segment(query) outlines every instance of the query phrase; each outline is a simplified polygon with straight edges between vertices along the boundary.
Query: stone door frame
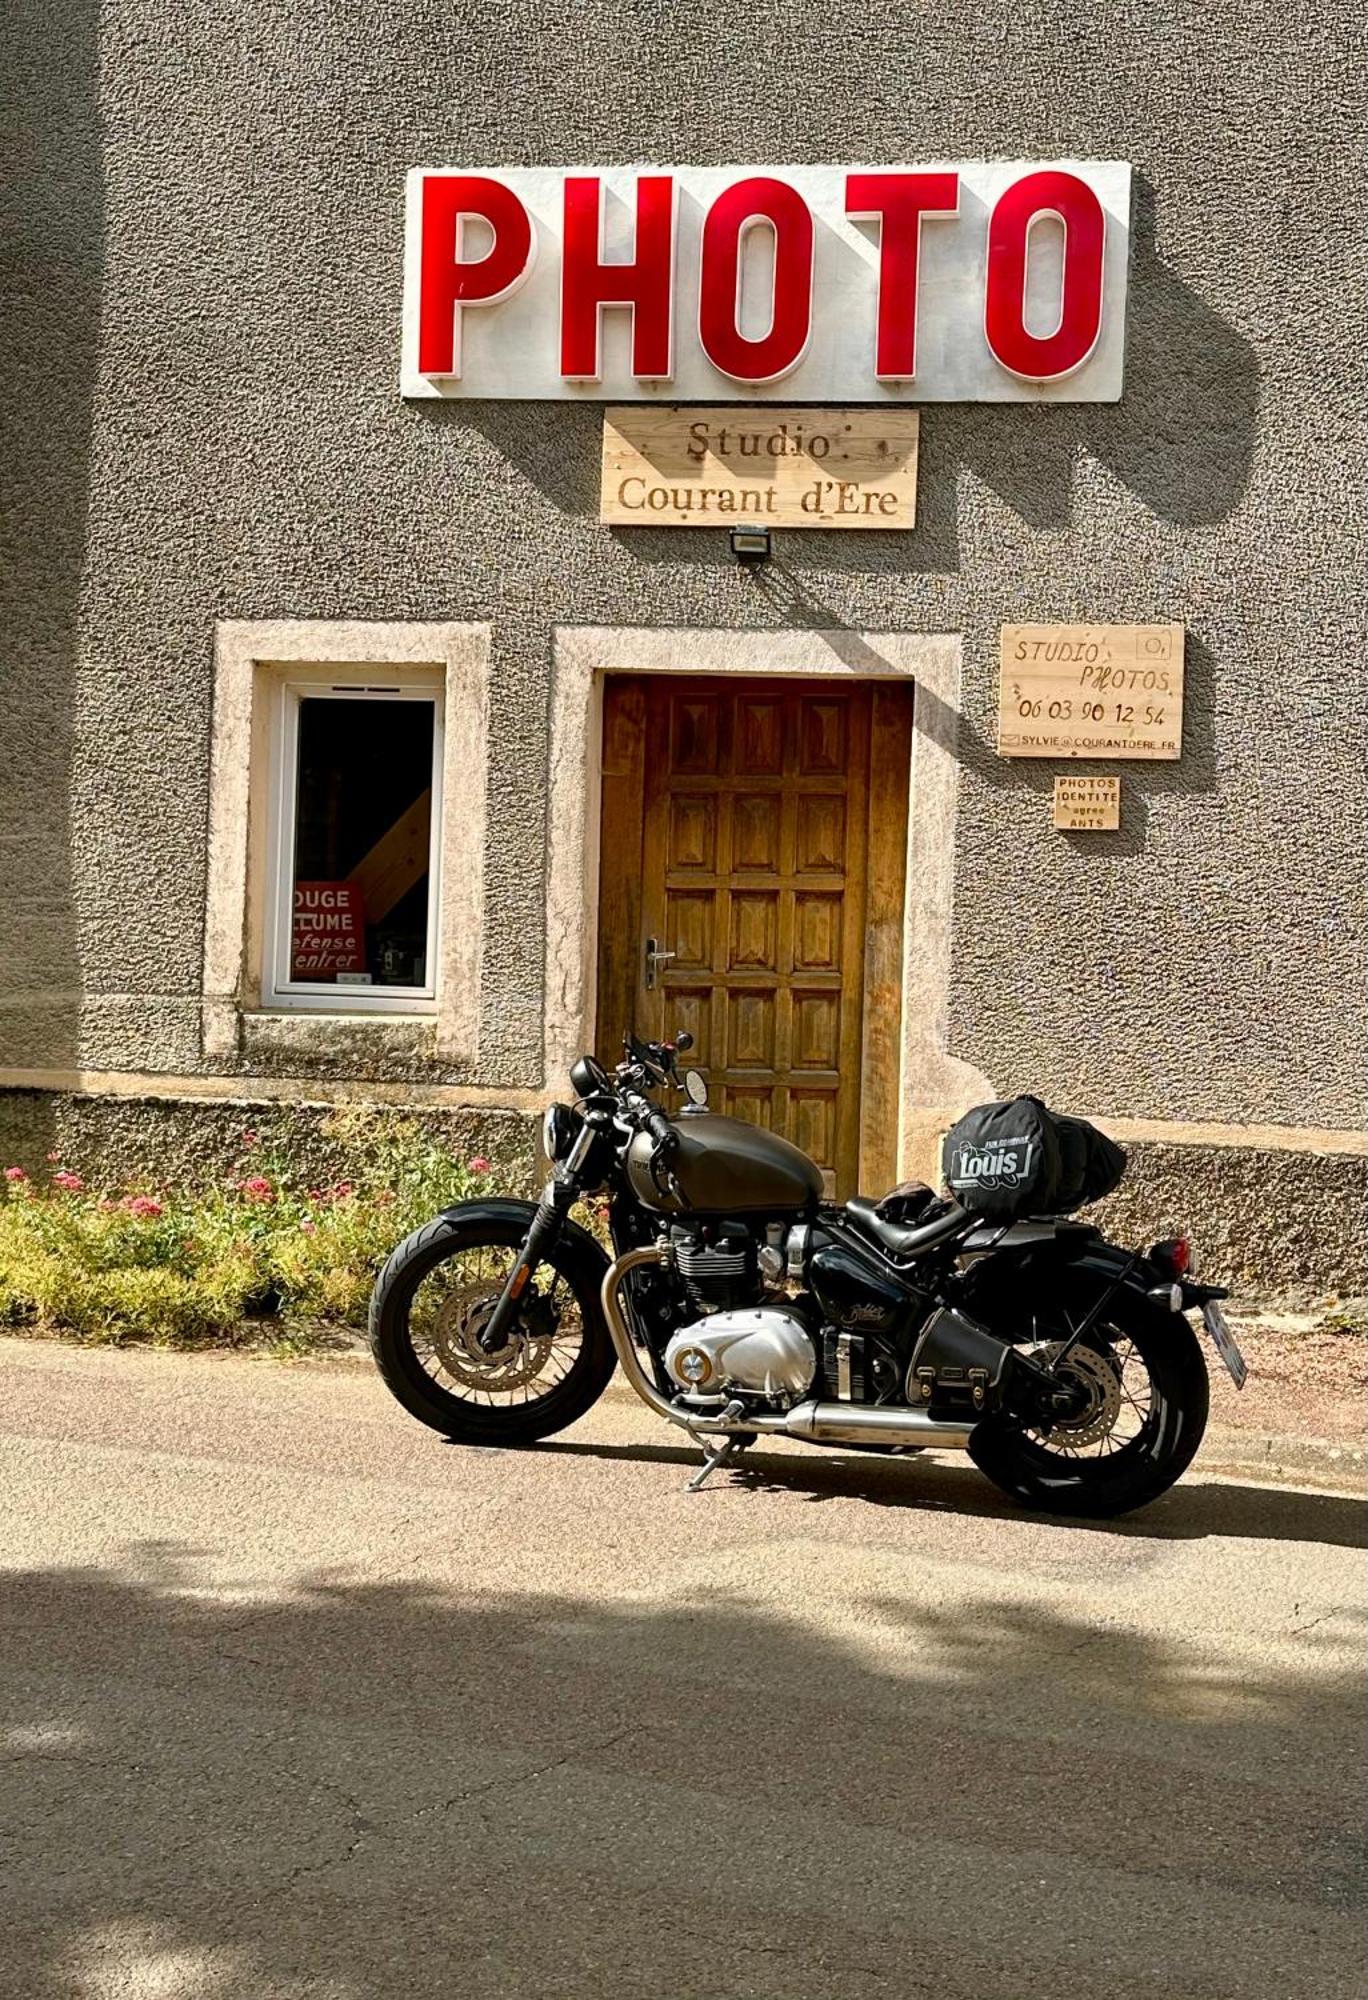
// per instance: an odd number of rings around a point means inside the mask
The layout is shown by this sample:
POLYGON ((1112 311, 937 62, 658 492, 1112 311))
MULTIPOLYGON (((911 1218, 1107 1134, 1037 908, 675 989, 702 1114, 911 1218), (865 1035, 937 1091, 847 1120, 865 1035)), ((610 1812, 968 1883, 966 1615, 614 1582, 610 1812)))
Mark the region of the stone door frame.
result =
POLYGON ((850 678, 909 678, 915 682, 903 934, 903 1001, 899 1034, 898 1170, 901 1176, 933 1168, 939 1134, 966 1105, 993 1094, 984 1077, 947 1053, 956 827, 959 783, 958 734, 962 647, 958 634, 796 629, 656 628, 560 626, 553 629, 547 832, 544 1081, 550 1094, 563 1094, 570 1061, 595 1045, 603 684, 608 673, 850 678))

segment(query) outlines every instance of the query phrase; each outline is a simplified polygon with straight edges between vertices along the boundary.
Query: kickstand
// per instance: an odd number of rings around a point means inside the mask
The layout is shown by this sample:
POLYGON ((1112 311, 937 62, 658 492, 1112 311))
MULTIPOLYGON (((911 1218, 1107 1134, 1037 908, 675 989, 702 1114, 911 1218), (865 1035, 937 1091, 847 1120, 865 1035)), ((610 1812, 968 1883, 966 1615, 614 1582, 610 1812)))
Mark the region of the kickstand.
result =
POLYGON ((713 1473, 723 1466, 737 1449, 739 1441, 734 1435, 725 1435, 720 1444, 714 1444, 710 1438, 700 1440, 704 1456, 704 1463, 687 1482, 686 1490, 693 1492, 700 1490, 713 1473))

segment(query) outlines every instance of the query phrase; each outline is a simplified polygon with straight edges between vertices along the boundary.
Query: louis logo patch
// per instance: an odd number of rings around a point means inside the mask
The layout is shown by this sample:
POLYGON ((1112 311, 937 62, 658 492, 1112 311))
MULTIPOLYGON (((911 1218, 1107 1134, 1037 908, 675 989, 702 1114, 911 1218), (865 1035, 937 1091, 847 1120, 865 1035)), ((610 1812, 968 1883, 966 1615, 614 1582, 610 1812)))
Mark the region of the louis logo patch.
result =
POLYGON ((996 1141, 983 1147, 963 1142, 957 1147, 949 1184, 954 1189, 986 1188, 990 1189, 1018 1187, 1030 1177, 1039 1147, 1039 1141, 1034 1139, 996 1141))

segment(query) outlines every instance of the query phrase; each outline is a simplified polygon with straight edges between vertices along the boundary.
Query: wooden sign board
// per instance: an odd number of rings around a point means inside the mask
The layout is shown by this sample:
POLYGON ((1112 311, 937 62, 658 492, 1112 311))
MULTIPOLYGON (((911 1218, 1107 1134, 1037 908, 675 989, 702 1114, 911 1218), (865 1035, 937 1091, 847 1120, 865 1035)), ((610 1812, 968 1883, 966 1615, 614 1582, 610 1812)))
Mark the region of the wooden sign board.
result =
POLYGON ((1184 628, 1177 624, 1144 626, 1004 626, 1001 630, 998 751, 1004 757, 1069 757, 1176 760, 1181 756, 1184 628))
POLYGON ((1119 829, 1121 779, 1116 777, 1057 776, 1054 781, 1053 824, 1058 829, 1078 831, 1114 831, 1119 829))
POLYGON ((726 527, 745 523, 777 528, 911 529, 915 522, 919 417, 910 409, 759 408, 630 405, 604 411, 600 520, 617 526, 726 527))

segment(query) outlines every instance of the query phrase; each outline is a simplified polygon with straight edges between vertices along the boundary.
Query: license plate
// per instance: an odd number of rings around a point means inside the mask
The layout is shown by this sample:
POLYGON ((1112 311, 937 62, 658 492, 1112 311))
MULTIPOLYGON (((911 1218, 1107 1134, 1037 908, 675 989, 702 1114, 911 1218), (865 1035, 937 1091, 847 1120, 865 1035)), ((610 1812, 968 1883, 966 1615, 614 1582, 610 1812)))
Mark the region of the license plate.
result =
POLYGON ((1244 1388, 1248 1375, 1247 1365, 1231 1332, 1219 1304, 1209 1300, 1202 1307, 1203 1317, 1209 1334, 1237 1389, 1244 1388))

